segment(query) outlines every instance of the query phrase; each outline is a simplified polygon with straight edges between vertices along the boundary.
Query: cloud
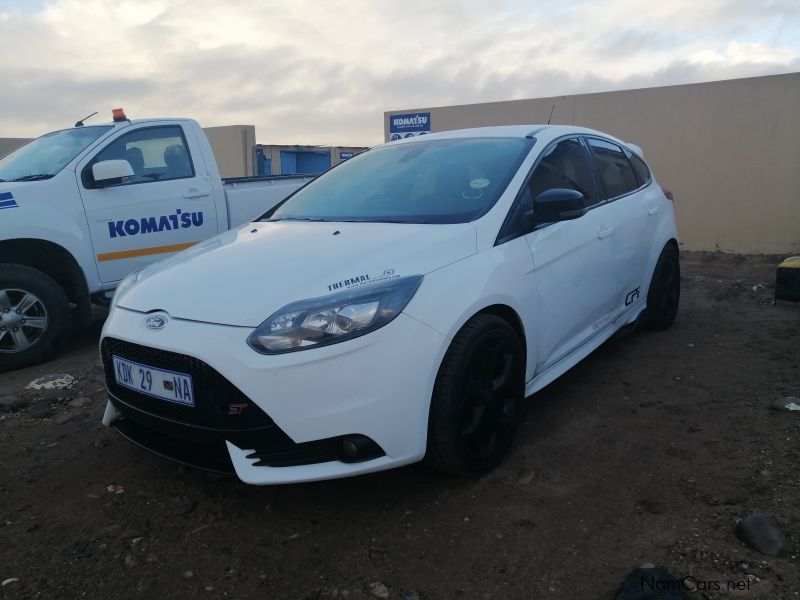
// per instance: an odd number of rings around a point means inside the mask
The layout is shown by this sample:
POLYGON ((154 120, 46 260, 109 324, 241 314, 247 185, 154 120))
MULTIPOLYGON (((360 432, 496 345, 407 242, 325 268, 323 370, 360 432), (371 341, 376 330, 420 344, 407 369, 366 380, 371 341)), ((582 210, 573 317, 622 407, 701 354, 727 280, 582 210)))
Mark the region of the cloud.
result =
POLYGON ((332 0, 327 3, 237 0, 54 0, 43 2, 0 0, 0 73, 6 83, 0 105, 0 136, 30 136, 68 125, 96 109, 106 116, 112 107, 124 106, 130 116, 189 116, 206 126, 255 123, 259 143, 368 145, 381 142, 384 110, 534 97, 691 82, 794 71, 800 66, 800 20, 795 1, 679 0, 644 7, 639 0, 573 1, 557 5, 506 0, 489 3, 443 0, 433 4, 419 0, 332 0))

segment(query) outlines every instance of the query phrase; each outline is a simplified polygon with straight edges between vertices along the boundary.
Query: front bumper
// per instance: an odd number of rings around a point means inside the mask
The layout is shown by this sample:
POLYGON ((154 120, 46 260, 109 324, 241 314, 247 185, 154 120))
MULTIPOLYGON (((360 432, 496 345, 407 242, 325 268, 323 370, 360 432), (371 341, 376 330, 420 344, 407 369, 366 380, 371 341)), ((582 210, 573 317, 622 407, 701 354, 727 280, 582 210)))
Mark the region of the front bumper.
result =
POLYGON ((103 330, 100 350, 107 365, 113 353, 148 365, 192 373, 198 402, 193 409, 137 395, 115 384, 112 369, 105 368, 109 402, 103 422, 117 428, 125 437, 159 454, 178 461, 218 471, 233 471, 246 483, 269 484, 319 480, 372 472, 419 461, 425 454, 429 404, 436 373, 447 346, 444 336, 402 313, 386 326, 368 335, 331 346, 282 355, 260 355, 245 344, 251 329, 171 319, 166 330, 151 330, 144 327, 145 314, 114 307, 103 330), (364 436, 377 447, 359 457, 360 462, 351 462, 341 453, 343 437, 364 436), (249 409, 230 412, 229 407, 253 406, 249 409))

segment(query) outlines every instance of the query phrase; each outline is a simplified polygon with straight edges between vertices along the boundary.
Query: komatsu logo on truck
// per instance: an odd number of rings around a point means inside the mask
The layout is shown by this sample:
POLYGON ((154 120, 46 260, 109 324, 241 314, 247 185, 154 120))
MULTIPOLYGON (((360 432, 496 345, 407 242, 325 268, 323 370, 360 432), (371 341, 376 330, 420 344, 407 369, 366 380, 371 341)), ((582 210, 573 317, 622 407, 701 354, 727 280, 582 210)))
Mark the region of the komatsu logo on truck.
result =
POLYGON ((111 238, 130 236, 173 230, 181 228, 200 227, 203 223, 203 212, 184 212, 178 208, 175 213, 156 217, 143 217, 139 219, 132 219, 108 222, 109 234, 111 238))

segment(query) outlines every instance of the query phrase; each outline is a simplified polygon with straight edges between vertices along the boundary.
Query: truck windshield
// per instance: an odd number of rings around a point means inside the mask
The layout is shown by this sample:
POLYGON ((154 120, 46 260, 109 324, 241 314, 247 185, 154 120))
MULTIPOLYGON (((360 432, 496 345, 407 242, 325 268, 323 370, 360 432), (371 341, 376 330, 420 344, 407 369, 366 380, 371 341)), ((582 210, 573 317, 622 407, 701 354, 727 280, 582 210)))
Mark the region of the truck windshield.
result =
POLYGON ((297 192, 262 219, 273 220, 349 221, 427 223, 459 223, 468 222, 481 215, 493 205, 505 189, 532 145, 532 140, 520 138, 465 138, 457 139, 421 141, 380 147, 354 157, 321 176, 297 192))
POLYGON ((63 130, 49 133, 34 140, 0 159, 0 181, 30 181, 49 178, 55 175, 89 145, 113 127, 111 126, 92 126, 63 130))

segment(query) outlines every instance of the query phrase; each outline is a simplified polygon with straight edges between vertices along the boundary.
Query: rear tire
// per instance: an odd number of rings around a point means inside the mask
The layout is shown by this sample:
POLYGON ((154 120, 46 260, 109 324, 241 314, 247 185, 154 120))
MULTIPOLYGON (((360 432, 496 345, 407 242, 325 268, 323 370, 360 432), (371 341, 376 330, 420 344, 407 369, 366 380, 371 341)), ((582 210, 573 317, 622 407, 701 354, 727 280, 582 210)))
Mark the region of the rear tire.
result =
POLYGON ((647 298, 647 304, 642 321, 643 326, 652 330, 665 330, 672 325, 676 317, 679 305, 680 295, 680 274, 679 253, 677 247, 672 243, 668 243, 662 251, 656 265, 647 298))
POLYGON ((471 319, 456 335, 441 364, 434 388, 430 410, 428 432, 428 444, 425 462, 433 468, 461 477, 474 477, 490 471, 501 461, 511 447, 519 421, 521 402, 524 396, 524 354, 521 342, 513 329, 505 320, 491 314, 479 314, 471 319))
POLYGON ((25 266, 5 263, 0 265, 0 372, 40 363, 48 359, 59 347, 69 332, 71 323, 71 312, 68 298, 60 285, 47 275, 35 269, 25 266))

